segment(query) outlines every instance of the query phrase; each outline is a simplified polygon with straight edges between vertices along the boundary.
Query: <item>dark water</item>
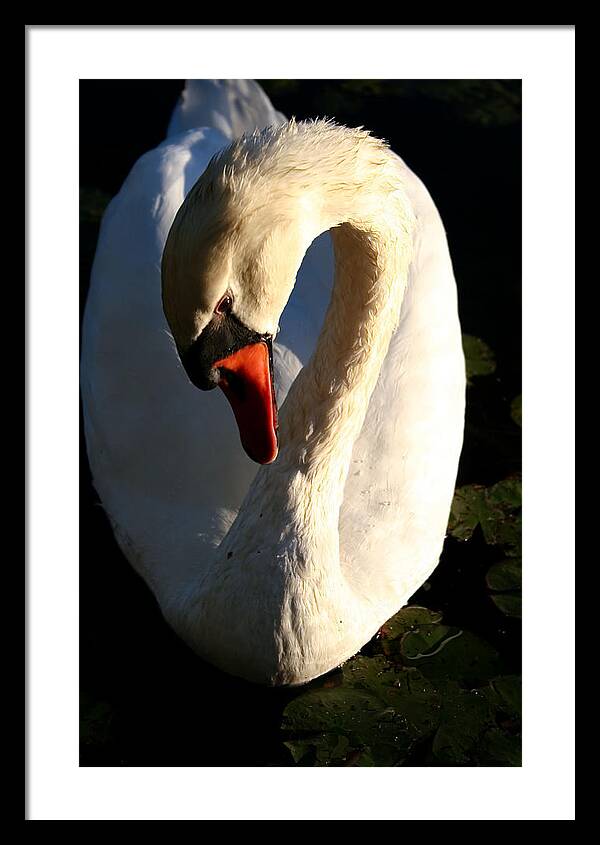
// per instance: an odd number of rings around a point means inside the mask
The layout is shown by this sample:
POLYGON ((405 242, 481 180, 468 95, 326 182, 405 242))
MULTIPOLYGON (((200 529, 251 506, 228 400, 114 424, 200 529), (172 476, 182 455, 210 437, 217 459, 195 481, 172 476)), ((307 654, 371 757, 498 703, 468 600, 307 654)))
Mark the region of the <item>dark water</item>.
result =
MULTIPOLYGON (((510 402, 521 392, 520 182, 521 138, 519 82, 345 82, 305 80, 263 83, 278 110, 302 117, 331 116, 344 123, 365 126, 386 139, 425 182, 445 222, 457 279, 462 331, 481 338, 496 352, 497 370, 491 375, 474 379, 469 389, 465 440, 457 484, 493 484, 520 471, 520 429, 510 417, 510 402)), ((80 636, 82 708, 81 765, 293 765, 290 753, 281 740, 281 711, 299 692, 263 689, 229 677, 200 661, 165 625, 152 596, 119 552, 91 484, 83 442, 81 456, 81 617, 80 636)), ((183 81, 88 81, 81 84, 80 182, 83 189, 81 236, 81 304, 85 298, 97 232, 98 214, 84 212, 93 191, 114 195, 137 157, 161 141, 183 81)), ((520 674, 520 619, 505 616, 491 600, 484 578, 490 566, 503 558, 504 548, 486 543, 479 527, 467 543, 448 537, 440 564, 431 579, 410 601, 443 612, 444 624, 473 632, 497 650, 503 675, 520 674)), ((437 765, 426 750, 413 755, 406 765, 437 765)))

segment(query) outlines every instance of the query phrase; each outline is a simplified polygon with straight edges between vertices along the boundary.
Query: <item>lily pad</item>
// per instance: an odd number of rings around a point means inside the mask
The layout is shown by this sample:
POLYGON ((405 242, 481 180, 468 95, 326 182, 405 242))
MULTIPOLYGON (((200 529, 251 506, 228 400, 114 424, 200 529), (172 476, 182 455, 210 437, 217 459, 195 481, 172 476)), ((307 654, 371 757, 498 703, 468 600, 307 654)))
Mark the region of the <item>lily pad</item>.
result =
POLYGON ((484 731, 494 726, 492 710, 486 697, 478 690, 461 690, 456 688, 444 695, 439 727, 433 740, 433 754, 442 762, 449 764, 466 764, 470 762, 471 755, 484 731))
POLYGON ((284 745, 289 749, 296 764, 302 766, 312 766, 318 760, 321 765, 342 764, 346 762, 350 748, 349 740, 343 734, 324 734, 309 741, 284 742, 284 745))
POLYGON ((407 633, 402 640, 402 655, 406 664, 414 666, 427 678, 433 681, 458 681, 465 686, 472 687, 486 682, 500 672, 500 659, 495 649, 485 641, 469 631, 439 625, 437 626, 423 626, 418 633, 407 633))
POLYGON ((450 642, 463 634, 461 630, 438 624, 420 626, 418 630, 408 633, 402 640, 402 654, 405 660, 418 661, 432 657, 441 652, 450 642))
POLYGON ((495 593, 490 597, 496 605, 506 616, 521 618, 521 557, 508 558, 493 565, 488 572, 486 578, 487 586, 495 593))
POLYGON ((488 345, 481 339, 470 335, 462 334, 462 342, 465 359, 467 381, 471 386, 473 377, 492 374, 496 368, 496 364, 494 354, 488 345))
POLYGON ((521 715, 521 677, 513 675, 496 677, 490 685, 497 698, 498 704, 506 710, 508 714, 520 719, 521 715))
POLYGON ((489 570, 486 577, 486 583, 491 590, 502 592, 502 591, 521 590, 522 575, 520 558, 508 558, 493 565, 489 570))
POLYGON ((469 540, 475 529, 486 517, 486 509, 484 496, 485 488, 479 485, 468 485, 456 489, 452 503, 448 528, 449 533, 458 540, 469 540))
POLYGON ((522 521, 520 513, 510 512, 506 510, 494 511, 481 525, 485 541, 491 545, 502 545, 507 547, 507 553, 518 554, 521 545, 522 529, 522 521))
POLYGON ((518 677, 499 675, 498 656, 493 648, 470 632, 434 623, 404 633, 401 638, 406 665, 398 668, 382 654, 373 657, 359 656, 343 664, 343 685, 330 688, 308 689, 285 707, 282 727, 285 732, 285 743, 296 766, 400 766, 410 759, 416 748, 428 747, 436 765, 518 765, 520 741, 512 736, 520 729, 520 690, 518 677), (503 723, 509 724, 510 730, 504 731, 503 723), (412 657, 418 666, 410 666, 412 657), (503 741, 504 732, 510 737, 503 741))
POLYGON ((491 595, 491 598, 498 608, 507 616, 517 618, 521 618, 522 614, 522 599, 521 594, 505 593, 491 595))
POLYGON ((438 690, 416 669, 396 670, 380 655, 374 658, 358 657, 344 665, 345 686, 333 689, 313 690, 299 696, 285 708, 282 728, 291 735, 286 742, 297 765, 303 765, 312 757, 317 765, 400 765, 415 743, 435 730, 438 724, 441 705, 438 690), (336 737, 344 736, 347 742, 340 743, 336 737))
POLYGON ((311 747, 317 765, 345 765, 351 752, 361 752, 366 749, 373 756, 373 745, 387 746, 386 762, 379 762, 380 755, 374 754, 374 765, 387 765, 390 752, 396 761, 407 753, 411 743, 410 736, 395 724, 395 711, 385 707, 378 698, 365 691, 348 688, 339 688, 327 690, 315 690, 298 697, 285 708, 282 726, 285 731, 301 735, 287 740, 287 744, 295 758, 302 759, 311 747))
POLYGON ((422 607, 414 605, 405 607, 387 621, 381 630, 379 639, 380 649, 389 657, 400 652, 400 638, 409 631, 418 629, 420 625, 439 623, 443 617, 441 613, 422 607))
POLYGON ((476 528, 480 526, 486 543, 493 545, 504 545, 511 546, 515 554, 520 546, 521 536, 521 480, 517 476, 502 481, 488 488, 473 483, 456 489, 452 504, 448 527, 449 533, 458 540, 469 540, 476 528))
POLYGON ((477 746, 474 750, 474 757, 479 765, 502 766, 521 766, 521 734, 511 735, 506 733, 495 727, 484 732, 478 741, 477 746))
POLYGON ((512 477, 499 482, 486 489, 486 498, 491 506, 512 509, 520 507, 522 500, 522 485, 520 477, 512 477))

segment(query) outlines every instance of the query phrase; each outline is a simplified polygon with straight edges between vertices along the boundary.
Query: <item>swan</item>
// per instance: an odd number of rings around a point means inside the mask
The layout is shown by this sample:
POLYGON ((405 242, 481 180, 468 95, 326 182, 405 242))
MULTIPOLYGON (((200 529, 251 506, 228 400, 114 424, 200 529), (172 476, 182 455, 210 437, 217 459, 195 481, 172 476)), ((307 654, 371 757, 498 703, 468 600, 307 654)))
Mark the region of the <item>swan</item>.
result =
POLYGON ((193 81, 187 82, 164 142, 137 162, 103 217, 82 327, 81 382, 87 450, 94 484, 123 553, 154 593, 165 619, 199 656, 232 675, 267 685, 301 685, 331 670, 355 654, 431 575, 442 550, 463 438, 465 377, 455 281, 443 223, 425 186, 387 145, 363 129, 346 128, 328 120, 288 121, 274 109, 255 81, 193 81))

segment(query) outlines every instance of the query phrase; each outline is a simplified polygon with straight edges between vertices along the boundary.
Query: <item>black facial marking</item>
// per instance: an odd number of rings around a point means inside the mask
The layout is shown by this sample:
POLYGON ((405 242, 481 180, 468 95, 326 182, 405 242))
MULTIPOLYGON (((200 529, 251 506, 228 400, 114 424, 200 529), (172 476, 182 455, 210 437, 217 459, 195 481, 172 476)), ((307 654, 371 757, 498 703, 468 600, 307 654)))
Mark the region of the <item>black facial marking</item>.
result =
POLYGON ((181 356, 182 363, 190 380, 198 388, 204 390, 211 390, 217 386, 220 378, 219 370, 214 367, 214 363, 249 345, 265 340, 270 348, 271 335, 265 334, 260 334, 249 329, 231 312, 227 314, 216 313, 197 339, 181 356))

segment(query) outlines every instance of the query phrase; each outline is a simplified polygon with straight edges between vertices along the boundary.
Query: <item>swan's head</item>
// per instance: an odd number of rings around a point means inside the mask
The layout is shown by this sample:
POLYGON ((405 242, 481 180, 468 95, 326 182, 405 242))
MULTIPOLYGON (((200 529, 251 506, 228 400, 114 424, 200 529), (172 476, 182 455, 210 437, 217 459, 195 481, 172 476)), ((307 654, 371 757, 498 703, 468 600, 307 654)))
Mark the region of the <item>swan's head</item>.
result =
POLYGON ((278 454, 277 415, 273 382, 272 343, 304 253, 317 232, 307 226, 306 199, 291 197, 282 184, 279 191, 271 178, 267 190, 260 171, 249 158, 248 147, 252 139, 242 139, 215 158, 186 197, 170 229, 162 259, 162 304, 182 363, 191 382, 204 391, 220 386, 232 405, 244 449, 258 463, 271 463, 278 454))

